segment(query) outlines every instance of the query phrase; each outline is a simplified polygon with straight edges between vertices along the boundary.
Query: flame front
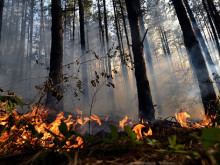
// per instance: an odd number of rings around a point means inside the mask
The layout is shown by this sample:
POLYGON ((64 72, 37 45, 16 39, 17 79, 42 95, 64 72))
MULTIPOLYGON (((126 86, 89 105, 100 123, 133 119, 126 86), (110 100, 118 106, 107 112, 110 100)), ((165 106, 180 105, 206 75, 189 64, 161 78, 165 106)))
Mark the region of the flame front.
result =
MULTIPOLYGON (((213 115, 209 116, 208 113, 203 120, 204 121, 198 122, 200 123, 195 123, 187 121, 186 119, 190 117, 190 115, 186 112, 183 112, 179 113, 175 113, 175 116, 177 120, 183 128, 184 127, 188 128, 188 127, 192 128, 192 127, 196 128, 200 128, 209 127, 213 126, 213 119, 214 119, 217 117, 213 115)), ((202 113, 204 113, 203 110, 202 113)))

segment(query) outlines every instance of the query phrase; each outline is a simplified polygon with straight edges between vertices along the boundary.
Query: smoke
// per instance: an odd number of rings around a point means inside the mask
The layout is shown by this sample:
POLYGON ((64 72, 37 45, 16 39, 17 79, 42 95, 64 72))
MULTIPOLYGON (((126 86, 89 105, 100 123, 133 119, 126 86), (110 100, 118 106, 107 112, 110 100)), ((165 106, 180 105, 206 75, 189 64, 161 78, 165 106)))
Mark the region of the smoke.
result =
MULTIPOLYGON (((117 50, 116 57, 111 58, 111 63, 112 69, 117 69, 117 74, 113 73, 113 83, 115 88, 107 86, 109 79, 106 82, 106 78, 101 76, 103 72, 106 72, 107 59, 106 46, 103 46, 99 38, 99 33, 98 20, 90 15, 85 19, 89 20, 86 26, 86 47, 87 51, 84 56, 86 61, 82 60, 81 56, 79 23, 76 16, 75 36, 73 45, 72 22, 73 13, 71 13, 67 21, 67 26, 64 30, 64 65, 63 69, 64 75, 64 111, 68 112, 75 113, 75 108, 81 109, 86 116, 91 112, 100 116, 124 117, 125 115, 132 116, 137 120, 138 116, 138 102, 135 75, 134 77, 134 71, 127 67, 122 67, 117 46, 118 45, 115 31, 114 20, 108 20, 110 31, 110 45, 111 49, 110 56, 117 50), (87 96, 84 95, 83 86, 82 82, 84 74, 82 70, 82 65, 87 65, 88 87, 87 96), (100 76, 96 86, 90 82, 97 79, 96 72, 100 76)), ((178 19, 164 15, 163 7, 160 7, 160 12, 157 6, 152 6, 151 10, 147 13, 145 22, 149 29, 148 36, 153 63, 156 81, 157 89, 154 89, 150 73, 148 73, 153 100, 156 111, 156 117, 160 117, 165 118, 169 116, 173 116, 176 111, 183 111, 188 110, 193 118, 201 118, 200 114, 203 107, 201 103, 200 92, 187 56, 183 43, 182 35, 178 25, 178 19), (169 60, 165 55, 162 48, 160 37, 157 26, 161 26, 166 31, 169 47, 171 52, 172 68, 168 60, 169 60), (156 99, 156 91, 160 96, 156 99), (161 107, 157 104, 160 99, 161 107), (161 109, 162 113, 158 114, 161 109)), ((2 35, 3 33, 1 50, 5 50, 2 54, 1 58, 0 81, 0 88, 13 91, 17 94, 22 96, 25 102, 29 102, 36 96, 38 92, 35 86, 43 86, 48 76, 49 58, 45 54, 45 46, 42 42, 41 28, 39 19, 41 13, 39 3, 36 4, 34 18, 33 45, 32 55, 30 57, 30 28, 28 19, 27 19, 26 30, 24 63, 23 76, 19 78, 20 72, 16 59, 19 40, 20 28, 15 29, 17 22, 20 26, 20 13, 16 2, 13 27, 13 31, 9 31, 9 26, 10 14, 12 7, 10 2, 8 9, 4 8, 4 13, 2 35)), ((50 12, 45 10, 45 24, 46 34, 45 38, 47 46, 47 52, 50 52, 51 38, 51 23, 50 12)), ((126 40, 123 38, 123 44, 127 53, 126 40)), ((214 48, 210 51, 215 55, 216 51, 214 48)), ((213 59, 219 60, 218 56, 213 56, 213 59)), ((28 17, 30 19, 30 12, 28 8, 28 17)), ((110 11, 109 16, 114 12, 110 11)), ((109 10, 113 8, 110 5, 109 10)), ((208 46, 212 48, 212 44, 208 46)))

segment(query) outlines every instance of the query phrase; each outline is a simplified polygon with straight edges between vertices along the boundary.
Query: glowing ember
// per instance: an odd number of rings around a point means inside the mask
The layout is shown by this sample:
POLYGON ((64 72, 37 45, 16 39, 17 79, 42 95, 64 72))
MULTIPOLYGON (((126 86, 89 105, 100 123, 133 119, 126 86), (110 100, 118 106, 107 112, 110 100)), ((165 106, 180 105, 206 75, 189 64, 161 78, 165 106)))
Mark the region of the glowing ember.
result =
POLYGON ((105 122, 107 122, 109 118, 108 115, 105 119, 105 122))

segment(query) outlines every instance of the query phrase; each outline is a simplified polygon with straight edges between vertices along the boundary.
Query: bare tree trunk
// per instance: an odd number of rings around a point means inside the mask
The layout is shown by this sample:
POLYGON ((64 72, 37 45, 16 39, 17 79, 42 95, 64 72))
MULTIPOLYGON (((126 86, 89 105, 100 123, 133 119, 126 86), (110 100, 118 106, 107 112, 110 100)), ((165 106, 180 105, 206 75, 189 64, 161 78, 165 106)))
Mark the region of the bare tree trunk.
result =
MULTIPOLYGON (((63 38, 62 19, 62 15, 61 0, 52 0, 52 6, 51 10, 52 16, 52 28, 51 26, 52 34, 51 50, 50 57, 50 65, 49 78, 50 78, 52 82, 52 86, 54 89, 54 91, 49 91, 47 95, 47 105, 59 111, 62 109, 58 109, 58 105, 56 100, 57 96, 61 97, 63 92, 62 88, 63 78, 63 72, 62 68, 63 62, 63 38)), ((61 102, 59 108, 61 108, 62 104, 61 102)))
POLYGON ((197 40, 194 32, 192 27, 183 2, 182 0, 176 1, 177 0, 172 0, 182 31, 183 32, 184 40, 185 45, 188 52, 189 57, 193 66, 194 71, 196 76, 198 80, 199 87, 201 92, 201 96, 203 104, 204 105, 206 114, 207 114, 211 115, 216 113, 215 109, 215 105, 212 101, 216 99, 216 96, 213 85, 209 76, 208 70, 200 47, 199 44, 198 40, 197 40))
POLYGON ((1 36, 2 22, 3 8, 4 6, 4 0, 0 0, 0 46, 1 44, 1 36))
POLYGON ((17 78, 18 79, 22 79, 23 75, 23 67, 25 52, 25 41, 26 25, 26 20, 27 12, 26 14, 27 7, 26 0, 23 0, 22 7, 22 18, 21 31, 20 40, 18 54, 18 56, 19 60, 18 58, 19 64, 18 62, 20 70, 18 71, 20 72, 17 78))
POLYGON ((118 0, 120 7, 122 17, 124 28, 126 38, 127 44, 129 55, 131 62, 131 64, 133 64, 133 60, 131 52, 129 40, 128 35, 126 24, 124 12, 123 7, 121 3, 121 0, 118 0))
POLYGON ((73 40, 72 38, 73 46, 73 53, 72 51, 73 55, 73 59, 74 59, 75 53, 75 48, 74 50, 75 42, 75 24, 76 10, 76 4, 77 0, 74 0, 73 11, 73 33, 72 31, 73 35, 72 33, 73 40))
MULTIPOLYGON (((45 58, 47 60, 48 58, 47 46, 46 37, 45 20, 44 11, 44 0, 41 0, 40 7, 41 5, 41 15, 42 25, 41 23, 42 28, 41 26, 43 33, 43 42, 44 46, 45 58)), ((47 62, 47 61, 45 61, 46 64, 47 62)))
POLYGON ((141 34, 139 24, 139 18, 138 20, 139 15, 138 8, 137 4, 140 4, 139 0, 125 0, 127 8, 129 22, 131 31, 132 43, 132 48, 134 56, 135 73, 137 88, 138 97, 139 109, 139 115, 140 119, 149 120, 154 120, 155 118, 154 114, 155 112, 153 104, 152 99, 149 82, 147 76, 146 66, 145 63, 143 51, 143 46, 141 42, 141 34))
POLYGON ((192 23, 192 26, 194 30, 195 34, 197 37, 198 41, 199 41, 202 48, 207 61, 209 65, 208 65, 214 77, 214 79, 216 83, 216 85, 219 91, 220 91, 220 87, 219 78, 220 78, 216 69, 214 62, 213 62, 210 54, 208 50, 208 48, 203 37, 196 21, 188 3, 188 0, 184 0, 184 3, 186 7, 188 13, 192 23))
POLYGON ((219 55, 220 57, 220 46, 218 38, 214 25, 212 21, 212 19, 210 15, 209 11, 204 0, 203 1, 202 0, 203 4, 205 10, 207 14, 208 19, 213 33, 217 48, 219 55))
POLYGON ((115 1, 113 0, 112 0, 113 4, 114 13, 115 21, 116 33, 118 41, 119 51, 120 53, 121 63, 125 64, 124 63, 123 56, 122 47, 121 43, 119 30, 118 19, 117 14, 115 1))

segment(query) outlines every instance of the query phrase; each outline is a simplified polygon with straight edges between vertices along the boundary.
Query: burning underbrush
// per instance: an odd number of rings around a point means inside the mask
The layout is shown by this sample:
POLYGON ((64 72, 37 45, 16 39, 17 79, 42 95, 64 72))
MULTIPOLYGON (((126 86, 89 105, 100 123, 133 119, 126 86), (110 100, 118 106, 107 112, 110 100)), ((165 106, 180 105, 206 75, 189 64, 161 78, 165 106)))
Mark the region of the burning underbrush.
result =
MULTIPOLYGON (((155 154, 158 153, 162 158, 162 155, 171 153, 187 155, 198 158, 201 151, 195 152, 196 149, 192 147, 192 143, 196 143, 197 148, 202 147, 197 137, 201 135, 204 128, 215 126, 215 120, 217 116, 207 116, 200 122, 193 122, 186 119, 191 116, 186 112, 176 113, 174 120, 158 120, 152 123, 141 121, 137 124, 134 124, 133 118, 127 116, 118 122, 118 126, 111 125, 109 127, 109 131, 101 131, 94 134, 90 134, 93 127, 99 127, 103 125, 109 125, 108 117, 101 119, 96 115, 84 117, 82 111, 76 109, 77 115, 73 116, 69 115, 65 116, 63 112, 59 113, 53 122, 48 122, 48 109, 41 105, 40 105, 33 108, 29 113, 21 115, 15 110, 10 113, 6 113, 3 105, 0 111, 0 130, 1 134, 0 139, 0 156, 10 155, 29 152, 32 151, 43 151, 60 153, 67 152, 75 152, 81 150, 85 152, 92 152, 96 153, 94 150, 104 151, 109 150, 118 150, 134 151, 138 150, 138 152, 133 155, 139 154, 145 151, 155 154), (191 136, 194 132, 198 133, 197 135, 191 136), (180 141, 183 145, 178 144, 180 141)), ((89 161, 86 157, 82 159, 89 161)), ((84 164, 82 160, 81 164, 84 164)))

